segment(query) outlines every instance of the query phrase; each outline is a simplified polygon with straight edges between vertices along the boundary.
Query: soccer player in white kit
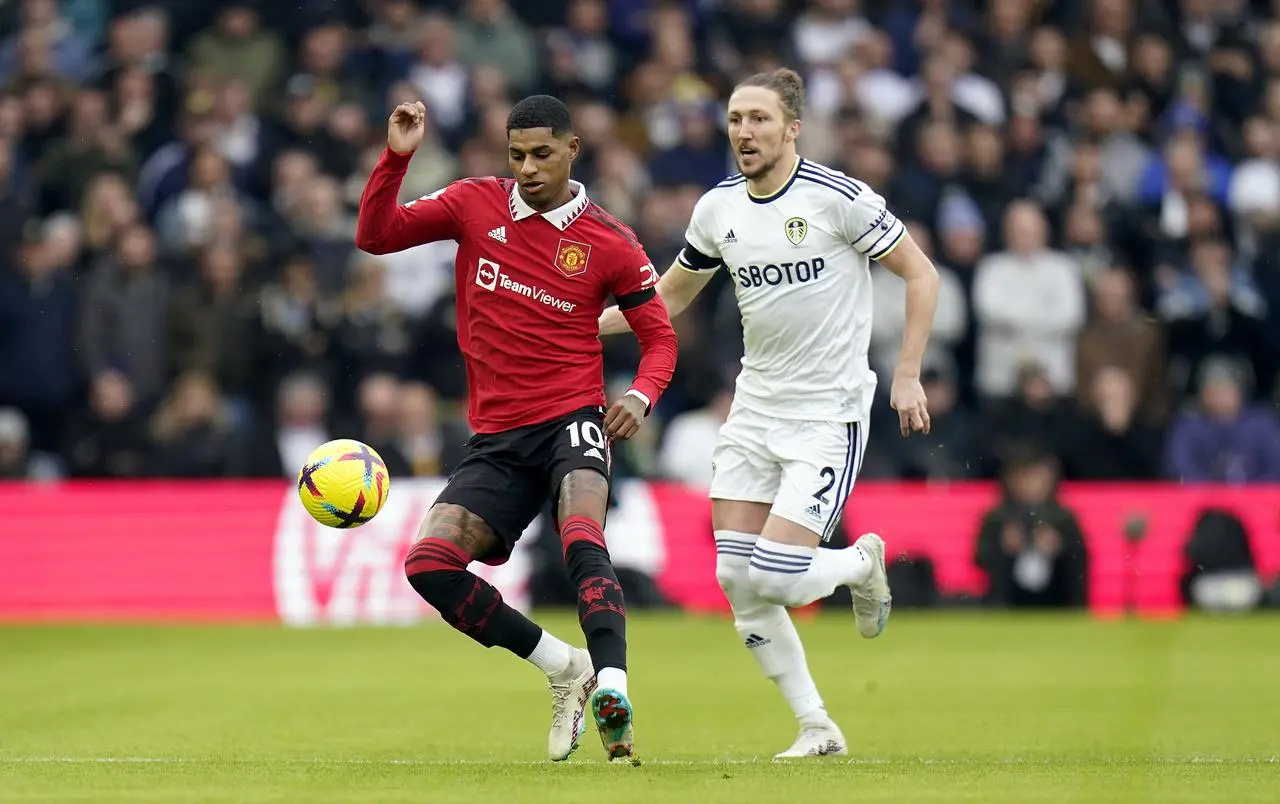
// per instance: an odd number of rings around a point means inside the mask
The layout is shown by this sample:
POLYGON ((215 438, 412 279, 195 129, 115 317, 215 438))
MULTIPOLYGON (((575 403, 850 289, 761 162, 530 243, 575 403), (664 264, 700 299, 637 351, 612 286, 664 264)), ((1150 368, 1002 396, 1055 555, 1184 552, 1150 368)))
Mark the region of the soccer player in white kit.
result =
MULTIPOLYGON (((870 532, 845 549, 819 549, 830 537, 855 482, 866 446, 869 414, 877 381, 867 362, 873 314, 869 260, 875 260, 905 279, 907 323, 890 393, 903 436, 930 431, 927 403, 920 381, 921 362, 931 330, 939 280, 935 268, 875 191, 845 174, 797 156, 804 90, 800 76, 785 68, 754 76, 737 85, 728 103, 728 134, 740 172, 708 191, 695 206, 682 253, 656 286, 673 317, 682 312, 722 265, 733 280, 743 322, 744 353, 732 409, 720 432, 713 459, 712 502, 718 580, 731 605, 739 637, 788 701, 801 725, 798 739, 780 758, 847 754, 845 738, 827 713, 808 668, 803 648, 787 609, 825 598, 841 585, 851 588, 856 625, 863 637, 874 638, 884 629, 891 605, 882 538, 870 532)), ((601 317, 601 335, 627 331, 627 323, 615 307, 601 317)))

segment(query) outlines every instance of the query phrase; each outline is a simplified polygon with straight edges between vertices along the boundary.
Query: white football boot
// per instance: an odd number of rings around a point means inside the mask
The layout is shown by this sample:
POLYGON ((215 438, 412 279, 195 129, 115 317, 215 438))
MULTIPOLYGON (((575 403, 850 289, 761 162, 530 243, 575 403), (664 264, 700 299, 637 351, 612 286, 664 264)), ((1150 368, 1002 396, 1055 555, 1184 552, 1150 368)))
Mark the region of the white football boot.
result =
POLYGON ((803 725, 796 740, 788 750, 775 755, 775 759, 803 758, 827 756, 846 756, 848 752, 846 741, 841 732, 834 722, 829 720, 825 723, 803 725))
POLYGON ((872 569, 867 579, 862 583, 852 588, 853 609, 860 634, 868 639, 878 636, 884 629, 891 611, 891 596, 885 561, 885 545, 883 540, 878 534, 868 533, 863 535, 855 542, 855 546, 860 547, 872 562, 872 569))
POLYGON ((580 738, 586 731, 585 707, 596 684, 595 673, 589 653, 585 650, 575 649, 569 664, 564 671, 548 679, 552 695, 552 723, 548 738, 548 756, 553 761, 565 761, 578 746, 580 738))

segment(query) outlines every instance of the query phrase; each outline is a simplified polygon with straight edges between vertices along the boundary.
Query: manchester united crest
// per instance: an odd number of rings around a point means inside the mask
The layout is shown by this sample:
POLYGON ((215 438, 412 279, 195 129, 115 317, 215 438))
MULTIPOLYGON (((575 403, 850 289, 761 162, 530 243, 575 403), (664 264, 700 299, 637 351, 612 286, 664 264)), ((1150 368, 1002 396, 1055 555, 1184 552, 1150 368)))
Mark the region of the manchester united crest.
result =
POLYGON ((556 267, 566 276, 572 277, 585 273, 592 246, 561 238, 558 244, 555 261, 556 267))

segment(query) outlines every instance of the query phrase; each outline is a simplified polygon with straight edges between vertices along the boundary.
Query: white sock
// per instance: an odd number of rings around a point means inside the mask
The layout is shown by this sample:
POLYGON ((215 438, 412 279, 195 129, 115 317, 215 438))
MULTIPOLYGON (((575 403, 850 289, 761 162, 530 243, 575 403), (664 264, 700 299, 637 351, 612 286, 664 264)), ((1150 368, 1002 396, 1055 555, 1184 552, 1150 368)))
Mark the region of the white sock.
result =
POLYGON ((829 549, 785 544, 761 538, 757 540, 750 561, 750 575, 752 586, 764 599, 783 605, 795 607, 804 606, 828 596, 839 586, 856 586, 866 581, 872 568, 870 560, 860 547, 829 549))
POLYGON ((612 689, 624 695, 627 695, 627 676, 626 671, 618 668, 606 667, 597 672, 597 687, 612 689))
POLYGON ((544 630, 538 644, 527 659, 549 676, 559 674, 568 668, 572 657, 572 647, 548 632, 544 630))
POLYGON ((756 535, 731 531, 716 531, 717 555, 717 577, 733 610, 738 634, 767 677, 774 682, 800 722, 807 725, 826 722, 828 718, 822 700, 808 668, 804 649, 791 618, 783 606, 771 604, 759 597, 752 588, 748 576, 748 566, 756 535))

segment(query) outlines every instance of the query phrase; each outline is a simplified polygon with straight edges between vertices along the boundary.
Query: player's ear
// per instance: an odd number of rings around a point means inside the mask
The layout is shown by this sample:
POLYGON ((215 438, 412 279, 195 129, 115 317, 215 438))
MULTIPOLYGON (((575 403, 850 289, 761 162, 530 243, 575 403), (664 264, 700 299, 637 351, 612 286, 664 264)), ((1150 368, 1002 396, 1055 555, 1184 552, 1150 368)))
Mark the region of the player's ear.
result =
POLYGON ((580 140, 578 136, 574 135, 569 138, 567 145, 568 160, 571 162, 575 161, 579 153, 580 147, 580 140))
POLYGON ((789 124, 787 133, 789 141, 796 141, 800 132, 801 126, 801 122, 799 119, 795 119, 789 124))

